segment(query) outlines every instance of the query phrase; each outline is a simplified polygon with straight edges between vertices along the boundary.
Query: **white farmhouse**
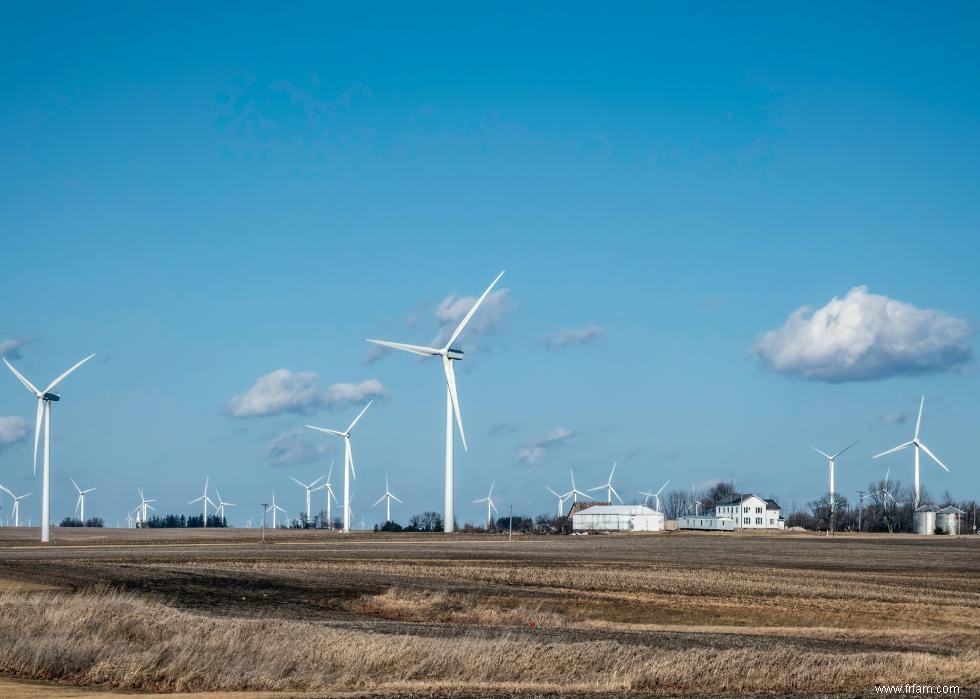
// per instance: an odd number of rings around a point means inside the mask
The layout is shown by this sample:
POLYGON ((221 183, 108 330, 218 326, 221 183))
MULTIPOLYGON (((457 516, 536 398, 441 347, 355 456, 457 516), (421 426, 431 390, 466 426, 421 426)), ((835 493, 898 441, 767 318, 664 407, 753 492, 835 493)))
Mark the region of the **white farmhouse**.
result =
POLYGON ((663 531, 664 527, 664 517, 662 513, 642 505, 594 505, 572 513, 572 526, 574 531, 642 531, 646 532, 663 531))
POLYGON ((784 529, 784 523, 778 503, 770 499, 765 499, 751 493, 734 493, 719 500, 715 504, 715 517, 735 519, 735 529, 784 529))

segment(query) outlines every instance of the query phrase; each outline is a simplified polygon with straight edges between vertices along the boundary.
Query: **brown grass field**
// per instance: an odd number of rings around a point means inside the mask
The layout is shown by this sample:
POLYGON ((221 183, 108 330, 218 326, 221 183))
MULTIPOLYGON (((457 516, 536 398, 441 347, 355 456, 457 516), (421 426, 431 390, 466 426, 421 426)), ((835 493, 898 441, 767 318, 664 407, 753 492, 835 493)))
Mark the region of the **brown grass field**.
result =
POLYGON ((682 533, 577 537, 500 537, 271 531, 264 546, 254 530, 54 530, 52 546, 36 545, 37 529, 0 529, 0 697, 72 697, 185 692, 208 696, 578 696, 874 696, 875 684, 957 685, 961 696, 977 696, 980 689, 980 537, 915 537, 899 535, 715 534, 682 533))

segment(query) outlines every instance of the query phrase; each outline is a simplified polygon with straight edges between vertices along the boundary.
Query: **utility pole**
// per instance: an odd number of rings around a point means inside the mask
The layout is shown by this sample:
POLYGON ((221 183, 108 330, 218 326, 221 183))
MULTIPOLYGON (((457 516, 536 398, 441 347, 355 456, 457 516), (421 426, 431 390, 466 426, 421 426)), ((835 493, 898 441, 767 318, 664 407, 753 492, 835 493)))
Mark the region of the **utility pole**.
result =
POLYGON ((859 521, 858 528, 859 534, 862 530, 862 519, 863 509, 864 491, 859 489, 858 513, 859 521))
POLYGON ((509 535, 508 540, 512 542, 513 522, 513 507, 511 503, 510 507, 509 524, 509 535))
POLYGON ((269 507, 269 503, 262 503, 263 508, 262 525, 262 543, 266 542, 265 541, 266 517, 266 514, 269 507))

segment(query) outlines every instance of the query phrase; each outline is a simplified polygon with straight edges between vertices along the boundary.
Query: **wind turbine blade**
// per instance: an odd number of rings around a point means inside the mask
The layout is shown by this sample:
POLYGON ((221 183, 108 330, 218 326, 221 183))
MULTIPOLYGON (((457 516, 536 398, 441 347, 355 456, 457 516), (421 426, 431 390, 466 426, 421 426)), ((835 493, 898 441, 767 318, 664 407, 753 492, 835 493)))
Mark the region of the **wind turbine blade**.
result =
POLYGON ((381 503, 385 499, 386 495, 383 495, 371 506, 374 507, 381 503))
POLYGON ((553 495, 557 497, 563 497, 560 495, 552 489, 550 487, 546 486, 546 489, 553 495))
POLYGON ((327 476, 327 484, 329 484, 331 480, 332 476, 332 470, 334 466, 334 462, 332 459, 331 463, 327 476))
POLYGON ((291 481, 292 480, 298 485, 306 489, 307 485, 299 481, 295 478, 294 477, 290 477, 291 481))
POLYGON ((618 464, 618 462, 614 462, 613 466, 611 470, 608 482, 611 483, 615 471, 618 464))
POLYGON ((2 490, 10 495, 11 497, 16 499, 12 491, 11 491, 7 488, 1 484, 0 485, 0 490, 2 490))
POLYGON ((394 495, 389 493, 390 497, 396 501, 402 504, 404 504, 398 497, 394 495))
POLYGON ((444 351, 449 349, 458 338, 467 324, 502 276, 505 274, 502 270, 495 279, 491 283, 484 292, 474 304, 452 334, 448 342, 444 347, 444 351))
POLYGON ((80 488, 79 488, 77 484, 73 479, 74 478, 70 478, 70 480, 73 485, 79 493, 80 495, 82 492, 80 488))
MULTIPOLYGON (((202 497, 198 497, 198 498, 188 502, 187 504, 193 504, 199 501, 203 500, 204 496, 200 496, 202 497)), ((142 500, 142 495, 141 498, 142 500)))
POLYGON ((488 493, 488 497, 490 497, 492 494, 493 489, 495 485, 495 480, 491 485, 488 493))
POLYGON ((462 422, 457 392, 454 370, 452 362, 445 354, 443 357, 443 363, 452 405, 464 450, 468 451, 468 449, 462 422))
POLYGON ((610 491, 612 492, 620 502, 621 503, 623 503, 623 501, 616 490, 610 485, 611 486, 608 486, 610 491))
POLYGON ((910 441, 878 454, 871 458, 876 458, 896 452, 913 445, 915 443, 910 441))
POLYGON ((588 489, 588 492, 591 492, 605 489, 608 486, 605 484, 592 488, 588 489))
POLYGON ((356 479, 356 471, 354 463, 350 438, 347 436, 345 436, 345 448, 349 464, 350 464, 352 477, 356 479))
POLYGON ((489 504, 495 513, 499 513, 499 512, 493 503, 492 500, 489 500, 489 504))
POLYGON ((403 343, 399 343, 368 338, 367 341, 381 346, 410 352, 424 356, 436 356, 442 353, 439 349, 403 343))
POLYGON ((350 425, 347 431, 348 435, 352 431, 354 427, 368 409, 373 403, 373 398, 365 406, 362 410, 353 421, 350 425))
POLYGON ((917 418, 915 430, 914 438, 917 439, 919 435, 920 428, 924 405, 924 394, 920 401, 920 406, 917 418))
POLYGON ((832 458, 835 459, 844 453, 857 444, 860 440, 856 440, 843 449, 834 454, 832 458))
POLYGON ((655 494, 659 496, 667 486, 668 485, 670 481, 668 479, 655 494))
POLYGON ((951 470, 944 464, 930 451, 926 445, 921 442, 917 443, 921 449, 941 467, 948 472, 951 470))
POLYGON ((307 486, 305 487, 311 488, 317 484, 325 478, 322 474, 321 476, 307 486))
POLYGON ((58 377, 47 386, 44 393, 50 392, 52 390, 64 379, 78 368, 96 355, 91 354, 74 365, 58 377))
POLYGON ((43 394, 32 384, 17 370, 10 363, 5 357, 3 361, 10 370, 21 383, 39 399, 43 394))
POLYGON ((44 418, 43 414, 44 402, 40 397, 38 403, 35 427, 33 474, 36 479, 37 455, 38 457, 39 440, 41 429, 41 425, 44 418))
POLYGON ((817 448, 811 445, 805 445, 807 446, 816 452, 820 454, 826 458, 829 459, 834 458, 829 454, 828 454, 817 448))
POLYGON ((318 427, 310 425, 305 425, 307 428, 329 434, 342 437, 344 436, 344 433, 339 431, 326 428, 318 427))

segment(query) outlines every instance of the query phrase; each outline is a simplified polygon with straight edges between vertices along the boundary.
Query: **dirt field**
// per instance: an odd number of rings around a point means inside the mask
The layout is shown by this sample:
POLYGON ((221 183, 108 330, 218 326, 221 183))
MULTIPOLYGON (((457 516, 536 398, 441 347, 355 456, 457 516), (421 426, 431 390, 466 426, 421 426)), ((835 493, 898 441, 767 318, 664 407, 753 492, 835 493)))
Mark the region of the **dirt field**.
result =
POLYGON ((0 529, 0 639, 0 667, 2 696, 86 696, 70 686, 162 692, 245 691, 250 696, 329 696, 345 694, 578 695, 874 695, 874 684, 959 685, 961 696, 976 695, 980 682, 980 537, 749 535, 679 533, 624 536, 493 538, 276 531, 261 545, 255 531, 54 530, 52 546, 35 545, 37 530, 0 529), (22 685, 25 679, 59 684, 22 685))

